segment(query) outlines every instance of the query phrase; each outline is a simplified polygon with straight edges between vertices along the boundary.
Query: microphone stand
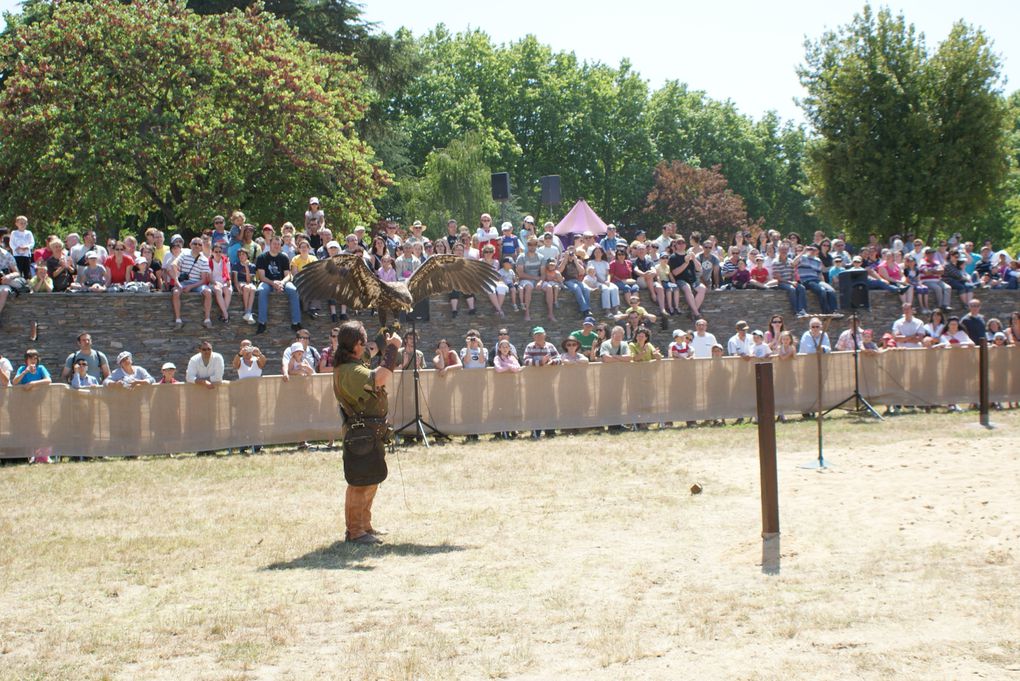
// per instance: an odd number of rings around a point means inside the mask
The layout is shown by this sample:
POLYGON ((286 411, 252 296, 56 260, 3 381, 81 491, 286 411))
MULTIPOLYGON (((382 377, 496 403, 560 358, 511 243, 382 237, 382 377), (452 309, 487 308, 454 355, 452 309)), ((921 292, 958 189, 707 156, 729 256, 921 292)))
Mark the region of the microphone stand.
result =
POLYGON ((885 420, 863 396, 860 391, 859 366, 859 355, 860 349, 857 336, 860 327, 857 310, 852 310, 851 315, 851 331, 853 343, 854 389, 850 396, 824 411, 824 415, 842 407, 853 399, 855 407, 847 410, 859 415, 868 414, 881 421, 885 420))
POLYGON ((423 418, 420 406, 420 372, 417 360, 418 349, 417 345, 418 337, 416 331, 416 316, 411 315, 412 334, 415 339, 415 349, 414 354, 411 358, 412 364, 414 399, 414 417, 406 423, 395 429, 396 434, 400 434, 413 424, 416 438, 420 437, 426 448, 431 448, 426 429, 433 434, 435 440, 442 438, 449 440, 448 436, 423 418))

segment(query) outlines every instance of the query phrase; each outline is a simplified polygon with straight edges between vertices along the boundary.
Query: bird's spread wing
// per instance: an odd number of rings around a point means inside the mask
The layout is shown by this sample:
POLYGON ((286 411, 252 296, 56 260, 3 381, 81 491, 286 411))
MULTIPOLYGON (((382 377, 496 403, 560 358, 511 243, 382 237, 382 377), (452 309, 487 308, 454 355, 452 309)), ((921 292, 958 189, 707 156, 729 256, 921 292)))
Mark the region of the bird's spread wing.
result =
POLYGON ((303 267, 293 280, 303 300, 334 300, 355 310, 365 310, 377 307, 384 284, 368 267, 361 256, 350 254, 343 254, 316 261, 303 267))
POLYGON ((494 267, 479 260, 473 260, 454 255, 439 254, 429 257, 412 275, 407 283, 412 300, 417 302, 425 298, 455 290, 467 293, 480 293, 494 289, 499 279, 494 267))

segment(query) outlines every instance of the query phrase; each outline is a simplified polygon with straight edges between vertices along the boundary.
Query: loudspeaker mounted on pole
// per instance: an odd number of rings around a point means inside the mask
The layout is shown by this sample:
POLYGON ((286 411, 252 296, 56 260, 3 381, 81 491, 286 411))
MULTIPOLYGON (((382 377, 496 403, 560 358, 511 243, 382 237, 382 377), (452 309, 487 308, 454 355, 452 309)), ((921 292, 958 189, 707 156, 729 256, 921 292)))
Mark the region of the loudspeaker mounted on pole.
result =
POLYGON ((493 200, 498 201, 508 201, 510 197, 509 172, 501 172, 499 173, 492 173, 491 178, 491 187, 493 200))
POLYGON ((541 204, 548 206, 555 205, 561 203, 560 180, 560 176, 556 175, 549 175, 540 178, 541 192, 541 204))
POLYGON ((868 284, 868 275, 866 270, 861 268, 852 268, 843 271, 838 278, 839 282, 840 298, 841 307, 845 310, 850 311, 865 309, 870 309, 870 298, 868 284))

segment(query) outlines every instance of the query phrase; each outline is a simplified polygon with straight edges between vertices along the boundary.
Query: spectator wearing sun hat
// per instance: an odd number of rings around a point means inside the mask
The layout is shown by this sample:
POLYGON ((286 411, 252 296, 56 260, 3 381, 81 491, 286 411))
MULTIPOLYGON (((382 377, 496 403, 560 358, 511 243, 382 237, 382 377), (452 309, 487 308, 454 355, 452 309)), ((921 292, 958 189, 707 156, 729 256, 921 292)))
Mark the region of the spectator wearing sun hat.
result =
POLYGON ((104 382, 104 386, 119 386, 127 388, 133 388, 147 384, 153 384, 155 381, 148 371, 139 366, 134 366, 132 353, 122 350, 117 357, 117 367, 104 382))

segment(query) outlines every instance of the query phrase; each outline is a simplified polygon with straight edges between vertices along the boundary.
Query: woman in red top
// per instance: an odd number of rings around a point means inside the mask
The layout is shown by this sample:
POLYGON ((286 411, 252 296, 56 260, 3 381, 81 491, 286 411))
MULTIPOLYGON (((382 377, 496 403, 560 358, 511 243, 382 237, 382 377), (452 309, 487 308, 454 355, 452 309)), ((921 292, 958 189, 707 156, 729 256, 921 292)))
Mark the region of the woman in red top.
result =
POLYGON ((621 298, 626 299, 631 293, 638 294, 639 288, 636 280, 634 277, 632 264, 627 258, 627 254, 625 250, 620 249, 616 251, 614 260, 609 265, 609 281, 617 285, 621 293, 621 298))
POLYGON ((134 259, 126 254, 126 245, 121 241, 117 241, 114 246, 113 250, 113 254, 107 257, 104 264, 108 272, 108 277, 107 286, 116 284, 123 285, 129 280, 129 272, 134 264, 134 259))
POLYGON ((462 363, 457 353, 452 350, 447 340, 444 338, 439 341, 436 348, 436 354, 432 362, 439 373, 443 374, 452 369, 458 369, 462 368, 462 363))

